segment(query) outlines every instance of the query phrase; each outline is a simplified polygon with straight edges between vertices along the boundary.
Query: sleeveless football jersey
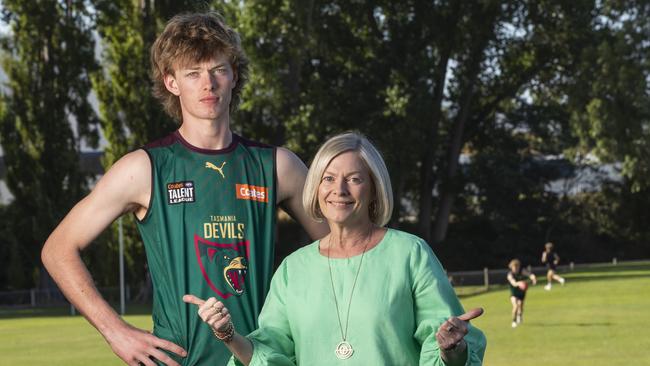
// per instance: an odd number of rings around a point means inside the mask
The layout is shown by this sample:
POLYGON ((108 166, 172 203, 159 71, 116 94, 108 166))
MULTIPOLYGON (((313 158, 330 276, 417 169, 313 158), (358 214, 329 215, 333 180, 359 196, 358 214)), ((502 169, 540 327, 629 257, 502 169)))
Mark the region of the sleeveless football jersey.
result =
POLYGON ((234 134, 232 142, 227 148, 220 150, 199 149, 191 145, 177 132, 144 147, 150 158, 152 166, 152 193, 148 211, 138 225, 146 249, 147 261, 154 288, 153 311, 154 335, 176 343, 188 351, 188 357, 182 358, 169 354, 182 365, 226 365, 231 354, 224 345, 214 337, 209 326, 200 319, 195 305, 182 302, 182 295, 192 294, 203 299, 214 297, 225 303, 232 315, 232 319, 238 332, 245 335, 257 328, 257 317, 262 307, 272 277, 275 234, 276 170, 274 147, 248 141, 234 134))
MULTIPOLYGON (((510 290, 511 295, 523 300, 525 296, 527 290, 523 290, 516 286, 514 286, 510 283, 508 281, 508 283, 510 290)), ((513 272, 511 269, 508 273, 508 274, 512 274, 515 281, 519 282, 520 281, 525 281, 529 278, 528 276, 523 274, 521 269, 517 272, 513 272)))

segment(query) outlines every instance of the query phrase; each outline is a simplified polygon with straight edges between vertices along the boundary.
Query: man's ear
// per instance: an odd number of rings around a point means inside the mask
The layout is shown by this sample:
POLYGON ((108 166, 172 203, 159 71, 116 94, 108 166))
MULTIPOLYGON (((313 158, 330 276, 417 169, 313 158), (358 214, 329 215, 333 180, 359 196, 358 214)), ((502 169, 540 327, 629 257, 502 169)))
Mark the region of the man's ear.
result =
POLYGON ((177 96, 181 95, 180 94, 180 93, 177 82, 174 75, 170 74, 165 74, 164 79, 164 83, 166 87, 167 90, 171 93, 177 96))

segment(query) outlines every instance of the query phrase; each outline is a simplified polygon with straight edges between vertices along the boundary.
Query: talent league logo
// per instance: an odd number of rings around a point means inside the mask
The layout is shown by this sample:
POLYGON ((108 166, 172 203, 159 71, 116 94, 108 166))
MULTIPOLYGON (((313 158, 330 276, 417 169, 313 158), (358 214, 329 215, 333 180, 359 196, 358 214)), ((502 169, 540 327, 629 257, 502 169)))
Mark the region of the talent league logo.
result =
POLYGON ((237 243, 231 244, 218 243, 209 241, 195 234, 194 237, 194 242, 197 259, 204 278, 212 290, 223 299, 226 299, 233 295, 239 296, 243 294, 245 290, 245 282, 248 269, 249 253, 249 241, 245 240, 237 243))
POLYGON ((223 161, 220 167, 218 167, 210 162, 206 162, 205 164, 205 168, 207 168, 212 169, 216 171, 225 179, 225 174, 224 176, 223 168, 226 164, 225 160, 224 163, 223 161))
POLYGON ((168 204, 187 203, 195 202, 195 198, 194 183, 191 181, 184 181, 180 182, 167 183, 168 204))

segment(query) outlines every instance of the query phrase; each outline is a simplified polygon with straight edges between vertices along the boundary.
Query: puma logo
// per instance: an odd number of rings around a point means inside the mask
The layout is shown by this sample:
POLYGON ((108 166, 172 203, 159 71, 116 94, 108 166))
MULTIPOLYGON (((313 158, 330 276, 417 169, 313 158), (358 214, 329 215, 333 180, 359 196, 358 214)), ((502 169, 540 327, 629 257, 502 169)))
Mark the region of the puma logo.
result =
POLYGON ((226 163, 227 162, 223 162, 220 167, 218 167, 210 162, 206 162, 205 167, 205 168, 209 168, 214 170, 217 171, 225 180, 225 176, 222 169, 226 163))

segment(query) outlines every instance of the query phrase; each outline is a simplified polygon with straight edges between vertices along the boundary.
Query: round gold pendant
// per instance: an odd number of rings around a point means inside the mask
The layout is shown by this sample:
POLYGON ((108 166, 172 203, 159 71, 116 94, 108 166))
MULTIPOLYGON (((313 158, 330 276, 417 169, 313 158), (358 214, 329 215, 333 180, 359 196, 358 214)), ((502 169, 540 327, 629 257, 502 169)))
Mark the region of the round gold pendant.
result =
POLYGON ((345 341, 341 341, 337 346, 335 351, 337 358, 342 359, 347 359, 351 357, 354 351, 350 344, 345 341))

